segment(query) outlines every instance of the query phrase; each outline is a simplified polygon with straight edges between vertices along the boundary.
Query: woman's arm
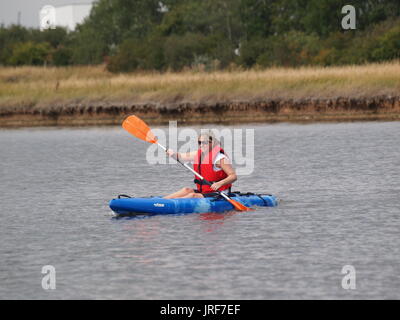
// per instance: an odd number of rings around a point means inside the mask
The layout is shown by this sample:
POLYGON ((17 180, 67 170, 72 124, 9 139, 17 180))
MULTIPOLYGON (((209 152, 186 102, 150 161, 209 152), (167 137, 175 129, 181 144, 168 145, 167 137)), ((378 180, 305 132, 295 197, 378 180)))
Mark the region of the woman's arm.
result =
POLYGON ((190 161, 194 161, 195 158, 197 154, 197 151, 190 152, 184 153, 175 153, 173 150, 169 149, 166 151, 168 155, 169 156, 175 159, 178 157, 180 161, 185 161, 189 162, 190 161))
POLYGON ((234 182, 237 180, 237 176, 235 171, 227 158, 222 159, 216 163, 216 166, 222 169, 228 176, 224 179, 220 181, 216 182, 212 184, 211 189, 216 190, 217 190, 223 186, 234 182))

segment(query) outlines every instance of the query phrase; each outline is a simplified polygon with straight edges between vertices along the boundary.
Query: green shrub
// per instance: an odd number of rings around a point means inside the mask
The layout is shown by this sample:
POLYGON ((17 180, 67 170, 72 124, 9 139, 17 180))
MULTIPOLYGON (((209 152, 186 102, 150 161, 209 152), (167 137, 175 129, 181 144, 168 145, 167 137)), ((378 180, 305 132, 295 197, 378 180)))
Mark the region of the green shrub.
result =
POLYGON ((257 64, 264 67, 267 67, 275 65, 288 66, 299 66, 312 64, 313 59, 319 51, 320 45, 319 37, 315 35, 308 35, 302 32, 293 31, 281 36, 273 36, 266 39, 265 51, 257 58, 257 64))
POLYGON ((400 28, 399 26, 392 29, 381 37, 379 38, 378 43, 379 43, 378 47, 373 50, 371 54, 372 61, 379 61, 396 59, 400 58, 400 28))
POLYGON ((72 51, 70 48, 60 45, 59 47, 52 52, 52 64, 56 66, 66 66, 71 64, 72 56, 72 51))
POLYGON ((51 46, 47 43, 34 43, 30 41, 28 42, 20 43, 16 44, 13 48, 12 55, 9 60, 10 64, 15 66, 24 65, 45 65, 50 61, 51 57, 51 46))
POLYGON ((173 35, 167 38, 164 45, 164 51, 166 67, 176 71, 180 70, 193 64, 196 56, 210 56, 209 39, 201 34, 197 34, 187 33, 183 36, 173 35))
POLYGON ((164 38, 154 36, 147 41, 136 39, 128 39, 124 41, 118 49, 115 55, 111 56, 107 68, 111 72, 131 72, 137 70, 164 70, 165 66, 163 48, 164 38))
POLYGON ((11 27, 6 28, 3 26, 0 27, 0 64, 7 65, 12 55, 13 50, 13 46, 18 43, 25 42, 29 41, 29 37, 30 37, 28 29, 20 26, 14 25, 9 26, 11 27))
POLYGON ((267 51, 269 47, 269 43, 268 43, 266 38, 257 37, 250 40, 243 42, 240 47, 240 55, 237 59, 238 64, 248 68, 256 64, 258 58, 267 51))

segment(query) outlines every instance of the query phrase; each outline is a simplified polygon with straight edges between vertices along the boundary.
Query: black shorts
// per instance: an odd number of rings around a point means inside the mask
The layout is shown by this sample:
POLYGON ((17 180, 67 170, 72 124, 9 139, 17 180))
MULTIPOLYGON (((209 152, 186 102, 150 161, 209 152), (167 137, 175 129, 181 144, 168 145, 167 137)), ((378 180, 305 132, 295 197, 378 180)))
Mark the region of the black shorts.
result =
POLYGON ((193 191, 196 193, 201 193, 205 198, 210 197, 215 197, 219 196, 219 193, 218 192, 202 193, 200 191, 196 190, 193 191))

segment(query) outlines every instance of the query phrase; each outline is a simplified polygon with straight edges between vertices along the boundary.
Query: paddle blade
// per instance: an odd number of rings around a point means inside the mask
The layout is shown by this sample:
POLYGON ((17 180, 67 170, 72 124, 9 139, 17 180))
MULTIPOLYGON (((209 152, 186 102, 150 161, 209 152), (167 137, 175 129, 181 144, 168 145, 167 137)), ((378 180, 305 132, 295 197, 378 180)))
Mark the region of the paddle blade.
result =
POLYGON ((136 116, 134 115, 128 117, 123 121, 122 126, 124 129, 130 133, 138 138, 147 142, 153 143, 157 143, 157 139, 145 122, 136 116))
POLYGON ((239 202, 232 199, 227 199, 234 207, 236 210, 241 211, 254 211, 254 209, 247 207, 239 202))

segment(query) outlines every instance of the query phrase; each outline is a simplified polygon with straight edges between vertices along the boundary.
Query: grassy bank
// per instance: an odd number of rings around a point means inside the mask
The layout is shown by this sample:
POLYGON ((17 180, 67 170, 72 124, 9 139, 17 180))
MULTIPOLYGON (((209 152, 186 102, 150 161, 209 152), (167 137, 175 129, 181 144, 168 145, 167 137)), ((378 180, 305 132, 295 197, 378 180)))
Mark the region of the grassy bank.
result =
POLYGON ((278 68, 263 70, 212 72, 151 73, 119 74, 110 74, 103 66, 54 68, 36 67, 0 68, 0 125, 26 118, 28 126, 36 118, 47 119, 62 124, 63 116, 66 123, 81 119, 82 124, 90 121, 83 120, 93 118, 96 125, 103 117, 117 122, 124 114, 134 112, 147 113, 150 118, 156 119, 168 113, 183 119, 190 116, 191 111, 196 110, 204 115, 209 112, 222 118, 225 111, 246 113, 249 121, 252 116, 247 113, 253 110, 255 120, 259 119, 261 113, 279 121, 281 115, 299 114, 303 113, 314 114, 313 119, 333 117, 347 111, 349 115, 359 109, 358 113, 366 115, 371 111, 371 106, 365 109, 361 106, 373 102, 373 113, 378 114, 385 109, 392 118, 399 114, 398 100, 400 96, 400 62, 391 63, 327 68, 310 68, 290 69, 278 68))

